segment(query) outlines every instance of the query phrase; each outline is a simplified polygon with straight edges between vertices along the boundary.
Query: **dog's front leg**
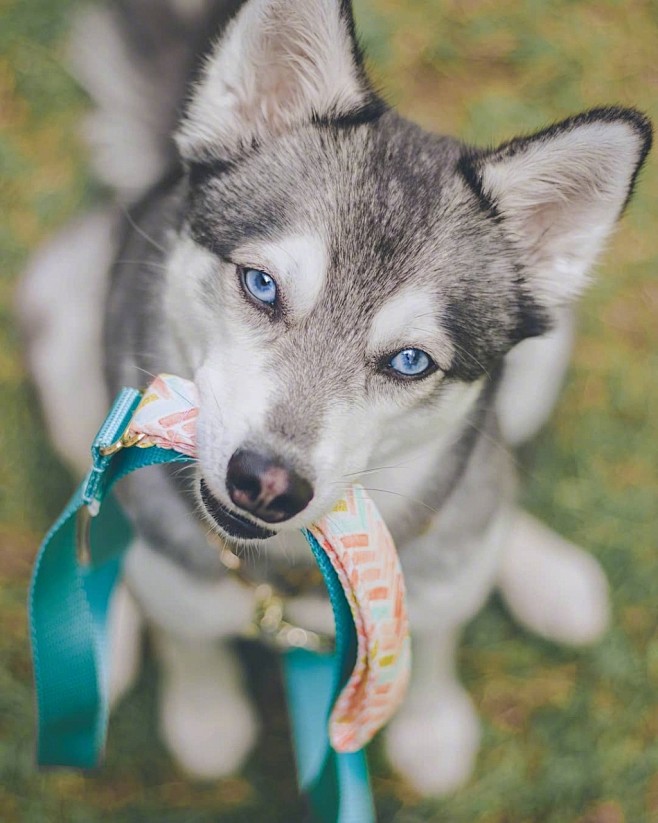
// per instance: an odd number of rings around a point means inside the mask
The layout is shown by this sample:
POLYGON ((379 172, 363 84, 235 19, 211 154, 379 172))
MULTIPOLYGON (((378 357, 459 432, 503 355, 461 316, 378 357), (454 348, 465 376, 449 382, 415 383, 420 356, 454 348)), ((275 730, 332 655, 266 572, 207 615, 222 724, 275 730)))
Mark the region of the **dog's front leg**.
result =
POLYGON ((163 676, 160 691, 159 723, 162 739, 182 769, 191 776, 200 779, 213 779, 228 775, 238 770, 254 745, 258 732, 256 716, 244 689, 241 667, 231 646, 231 639, 240 634, 253 617, 253 594, 233 578, 204 579, 194 576, 139 539, 129 551, 126 562, 126 581, 145 615, 154 639, 154 647, 163 676))
POLYGON ((159 721, 161 738, 182 769, 192 778, 209 780, 224 777, 239 770, 255 743, 258 731, 256 715, 246 695, 240 663, 234 651, 226 641, 190 640, 162 630, 155 630, 154 645, 162 671, 159 721))
POLYGON ((479 721, 470 697, 459 681, 456 670, 455 657, 461 631, 456 626, 446 626, 430 634, 415 636, 413 644, 414 663, 409 692, 404 704, 387 731, 386 742, 388 757, 393 767, 415 788, 423 794, 434 795, 444 794, 456 789, 469 779, 479 747, 480 735, 479 721))
POLYGON ((604 571, 594 557, 565 539, 525 512, 518 510, 515 515, 502 557, 498 582, 501 593, 512 614, 524 625, 547 639, 572 645, 586 645, 598 641, 606 630, 609 617, 608 586, 604 571))
POLYGON ((480 725, 473 702, 458 678, 456 654, 463 627, 482 607, 495 583, 502 543, 509 519, 508 511, 502 511, 493 520, 483 535, 465 537, 459 546, 446 544, 446 535, 439 528, 424 535, 400 553, 407 578, 413 649, 412 679, 406 701, 388 728, 386 744, 390 762, 420 793, 432 795, 446 794, 466 783, 472 772, 480 743, 480 725), (440 571, 441 556, 457 559, 456 567, 449 563, 440 571), (430 557, 437 560, 432 573, 430 557))

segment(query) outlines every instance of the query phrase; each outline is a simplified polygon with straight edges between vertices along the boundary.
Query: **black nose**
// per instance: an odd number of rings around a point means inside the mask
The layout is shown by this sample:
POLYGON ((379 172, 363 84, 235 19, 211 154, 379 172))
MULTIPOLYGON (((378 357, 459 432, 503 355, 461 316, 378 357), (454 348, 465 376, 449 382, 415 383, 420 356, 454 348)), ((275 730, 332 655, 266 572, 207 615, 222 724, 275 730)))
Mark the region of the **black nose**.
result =
POLYGON ((289 519, 304 509, 313 497, 313 489, 310 483, 298 474, 283 461, 270 455, 248 450, 239 450, 234 453, 229 462, 227 470, 227 488, 231 499, 235 505, 269 523, 281 522, 289 519))

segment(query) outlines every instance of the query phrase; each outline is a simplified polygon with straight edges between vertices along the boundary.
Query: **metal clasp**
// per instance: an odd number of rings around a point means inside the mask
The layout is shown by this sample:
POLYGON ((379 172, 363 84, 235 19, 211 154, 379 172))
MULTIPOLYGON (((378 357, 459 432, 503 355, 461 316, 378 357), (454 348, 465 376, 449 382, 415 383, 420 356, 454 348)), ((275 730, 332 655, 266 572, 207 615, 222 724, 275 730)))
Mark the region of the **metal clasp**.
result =
POLYGON ((285 619, 284 599, 277 595, 269 584, 262 584, 255 587, 254 594, 256 599, 254 616, 252 622, 245 632, 246 637, 263 641, 280 650, 287 650, 298 648, 327 653, 333 650, 333 639, 292 624, 285 619))
POLYGON ((101 455, 105 457, 110 456, 125 448, 129 448, 134 446, 141 442, 145 438, 145 433, 133 434, 129 434, 129 427, 118 440, 109 445, 99 449, 101 455))

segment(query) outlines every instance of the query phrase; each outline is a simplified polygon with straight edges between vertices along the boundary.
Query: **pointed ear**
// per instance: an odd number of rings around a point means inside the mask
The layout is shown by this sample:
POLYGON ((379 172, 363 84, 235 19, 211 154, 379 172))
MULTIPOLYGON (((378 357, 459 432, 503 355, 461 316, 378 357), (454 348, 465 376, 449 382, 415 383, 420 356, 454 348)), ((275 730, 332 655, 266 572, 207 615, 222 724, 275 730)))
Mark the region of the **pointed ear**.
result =
POLYGON ((350 0, 247 0, 214 47, 195 86, 176 139, 183 158, 192 161, 213 159, 226 160, 254 142, 315 119, 354 117, 381 104, 366 80, 360 51, 355 38, 350 0))
POLYGON ((612 108, 594 110, 567 120, 530 137, 513 140, 494 151, 469 157, 462 164, 463 173, 480 198, 502 221, 503 225, 524 256, 528 288, 540 305, 550 308, 573 300, 585 287, 589 270, 630 197, 637 174, 651 146, 652 130, 647 118, 636 110, 612 108))

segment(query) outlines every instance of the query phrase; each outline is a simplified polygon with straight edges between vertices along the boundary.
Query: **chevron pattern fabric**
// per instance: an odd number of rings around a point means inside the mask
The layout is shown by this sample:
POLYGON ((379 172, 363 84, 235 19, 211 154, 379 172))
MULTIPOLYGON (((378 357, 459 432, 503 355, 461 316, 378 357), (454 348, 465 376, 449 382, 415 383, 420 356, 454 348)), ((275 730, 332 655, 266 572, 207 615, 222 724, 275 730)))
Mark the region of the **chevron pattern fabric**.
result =
POLYGON ((331 512, 312 526, 310 530, 327 554, 345 591, 357 631, 357 661, 351 677, 337 699, 331 714, 329 732, 333 747, 341 753, 360 750, 391 717, 403 699, 408 682, 410 669, 410 641, 405 599, 404 581, 393 539, 375 505, 361 485, 351 486, 331 512))

